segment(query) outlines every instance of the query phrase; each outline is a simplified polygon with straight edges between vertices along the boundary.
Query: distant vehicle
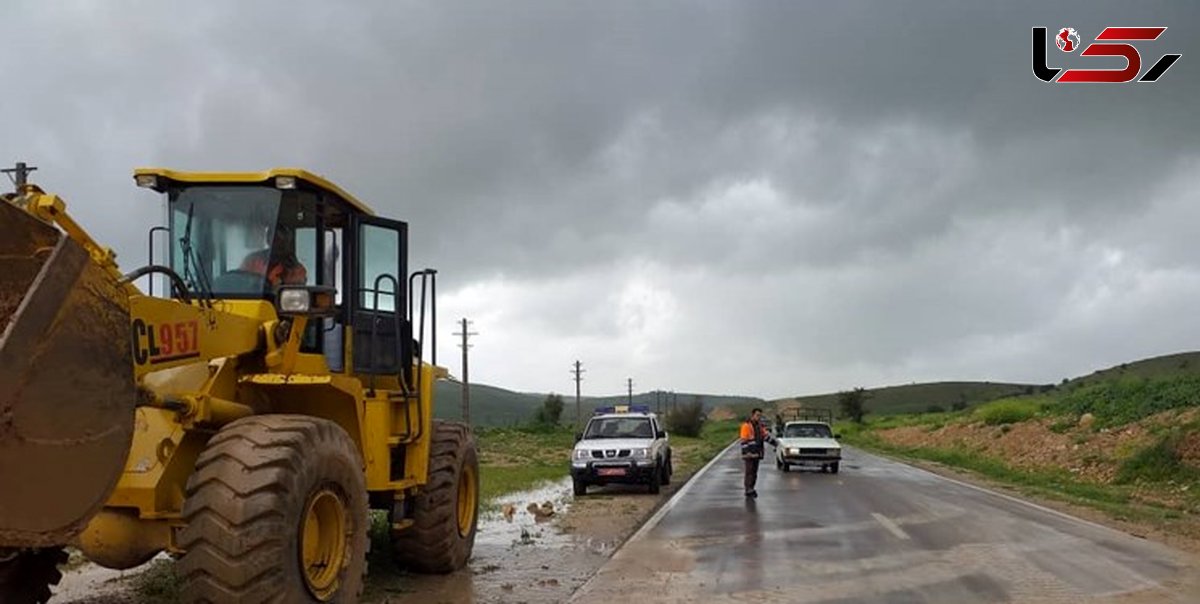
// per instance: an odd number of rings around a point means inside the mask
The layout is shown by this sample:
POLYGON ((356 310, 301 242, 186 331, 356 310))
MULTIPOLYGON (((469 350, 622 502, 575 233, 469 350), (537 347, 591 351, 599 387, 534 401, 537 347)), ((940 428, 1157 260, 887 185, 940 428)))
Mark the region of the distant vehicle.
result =
POLYGON ((819 467, 822 472, 838 473, 841 456, 841 446, 828 423, 821 421, 802 420, 804 421, 790 421, 785 424, 779 437, 775 449, 776 467, 785 472, 789 471, 792 466, 802 466, 819 467))
POLYGON ((622 406, 598 408, 582 433, 576 434, 576 443, 572 453, 571 472, 575 496, 585 495, 588 487, 594 485, 599 486, 611 483, 646 484, 650 493, 659 493, 661 485, 668 485, 673 471, 672 456, 667 433, 663 429, 656 414, 651 413, 648 406, 622 406))

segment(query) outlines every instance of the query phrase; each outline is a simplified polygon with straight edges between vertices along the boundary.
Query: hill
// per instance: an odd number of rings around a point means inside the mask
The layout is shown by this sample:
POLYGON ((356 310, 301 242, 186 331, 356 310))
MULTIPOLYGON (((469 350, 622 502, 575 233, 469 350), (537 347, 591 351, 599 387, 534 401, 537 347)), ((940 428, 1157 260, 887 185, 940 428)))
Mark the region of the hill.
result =
MULTIPOLYGON (((528 421, 547 397, 548 393, 523 393, 483 384, 471 384, 471 404, 472 424, 489 426, 511 426, 528 421)), ((441 381, 435 385, 435 417, 449 419, 461 418, 461 382, 441 381)), ((674 400, 681 405, 699 400, 708 409, 719 407, 740 407, 765 403, 764 399, 733 395, 718 395, 699 393, 675 393, 674 400)), ((626 404, 629 397, 622 395, 600 397, 581 397, 581 412, 585 417, 591 414, 596 407, 626 404)), ((658 396, 653 392, 634 393, 632 400, 633 404, 649 406, 653 410, 665 409, 670 403, 665 396, 658 396)), ((574 396, 562 393, 566 407, 563 414, 564 420, 574 419, 574 396)))
MULTIPOLYGON (((924 412, 938 406, 944 410, 952 409, 957 403, 970 407, 1000 398, 1048 390, 1053 387, 1028 384, 960 381, 911 384, 868 389, 867 407, 872 414, 887 415, 924 412)), ((795 405, 807 407, 821 407, 837 409, 837 393, 822 394, 785 398, 771 401, 777 408, 795 405)))
POLYGON ((1059 387, 1069 389, 1121 379, 1139 379, 1144 378, 1153 379, 1200 375, 1200 352, 1194 351, 1160 356, 1122 364, 1096 371, 1087 375, 1064 381, 1059 387))

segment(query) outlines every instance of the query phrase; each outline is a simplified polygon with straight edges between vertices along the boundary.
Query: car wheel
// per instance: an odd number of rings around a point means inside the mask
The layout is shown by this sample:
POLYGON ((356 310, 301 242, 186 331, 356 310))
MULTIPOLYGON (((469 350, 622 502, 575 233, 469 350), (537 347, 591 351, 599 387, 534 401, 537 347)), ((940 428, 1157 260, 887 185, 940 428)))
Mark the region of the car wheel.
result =
POLYGON ((648 484, 649 488, 649 493, 654 494, 660 493, 661 487, 661 479, 662 469, 661 464, 656 464, 655 469, 651 476, 648 484))
POLYGON ((782 462, 780 467, 782 471, 786 473, 790 471, 790 466, 791 465, 786 462, 782 462))
POLYGON ((839 463, 834 462, 836 463, 831 464, 830 469, 830 470, 833 474, 837 474, 839 471, 839 463))
POLYGON ((783 465, 782 461, 778 458, 776 458, 776 465, 777 469, 782 469, 783 465))
POLYGON ((573 481, 573 492, 575 496, 585 496, 587 491, 588 484, 584 481, 576 477, 573 481))

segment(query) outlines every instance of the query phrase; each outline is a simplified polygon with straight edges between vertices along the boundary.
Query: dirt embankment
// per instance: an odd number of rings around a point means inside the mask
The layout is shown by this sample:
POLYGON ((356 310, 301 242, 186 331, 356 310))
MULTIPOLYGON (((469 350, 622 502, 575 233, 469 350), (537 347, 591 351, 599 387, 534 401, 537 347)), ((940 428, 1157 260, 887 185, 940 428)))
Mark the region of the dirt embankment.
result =
MULTIPOLYGON (((1110 484, 1116 477, 1121 462, 1140 449, 1152 444, 1163 429, 1188 423, 1200 418, 1200 409, 1164 412, 1125 426, 1095 429, 1085 421, 1070 424, 1061 419, 1043 418, 1010 424, 990 426, 980 422, 953 422, 942 425, 918 425, 881 430, 876 433, 887 443, 903 447, 923 447, 964 449, 981 453, 1001 460, 1013 467, 1030 470, 1065 469, 1085 480, 1110 484)), ((1186 435, 1179 451, 1183 461, 1200 469, 1200 433, 1191 432, 1186 435)))
MULTIPOLYGON (((987 425, 983 422, 962 419, 941 424, 914 425, 878 430, 873 433, 883 442, 899 450, 932 449, 966 452, 997 461, 1017 470, 1055 474, 1065 472, 1081 484, 1095 485, 1106 493, 1118 508, 1109 507, 1107 514, 1070 505, 1069 512, 1112 525, 1135 534, 1160 537, 1165 541, 1184 540, 1172 544, 1193 551, 1200 551, 1200 465, 1200 431, 1182 428, 1196 425, 1200 419, 1200 408, 1163 412, 1123 426, 1097 428, 1087 416, 1078 420, 1063 418, 1040 418, 1004 425, 987 425), (1122 475, 1122 471, 1149 449, 1162 444, 1165 434, 1177 435, 1166 455, 1178 462, 1163 479, 1149 481, 1122 475), (1147 513, 1127 514, 1122 512, 1122 505, 1132 505, 1147 513)), ((943 465, 926 463, 920 464, 945 474, 943 465)))

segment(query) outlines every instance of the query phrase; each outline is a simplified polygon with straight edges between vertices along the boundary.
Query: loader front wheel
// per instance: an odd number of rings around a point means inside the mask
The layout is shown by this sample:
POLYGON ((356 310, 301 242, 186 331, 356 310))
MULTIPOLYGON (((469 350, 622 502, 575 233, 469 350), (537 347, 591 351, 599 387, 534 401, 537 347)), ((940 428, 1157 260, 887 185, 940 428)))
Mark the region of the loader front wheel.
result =
POLYGON ((42 604, 49 601, 51 595, 50 586, 57 584, 62 576, 57 566, 67 561, 67 553, 59 547, 35 550, 7 551, 0 549, 0 602, 15 604, 42 604))
POLYGON ((179 564, 184 602, 353 602, 362 590, 368 529, 367 502, 363 465, 355 443, 339 425, 323 419, 291 415, 259 415, 232 422, 218 432, 198 458, 195 470, 189 479, 183 513, 186 526, 180 534, 180 544, 186 551, 179 564))
POLYGON ((395 559, 400 565, 422 573, 445 574, 465 566, 470 557, 475 539, 479 504, 479 473, 475 440, 467 426, 461 423, 435 420, 430 451, 428 482, 412 503, 413 525, 393 536, 393 550, 395 559))

